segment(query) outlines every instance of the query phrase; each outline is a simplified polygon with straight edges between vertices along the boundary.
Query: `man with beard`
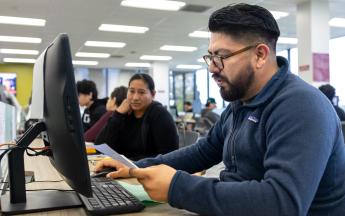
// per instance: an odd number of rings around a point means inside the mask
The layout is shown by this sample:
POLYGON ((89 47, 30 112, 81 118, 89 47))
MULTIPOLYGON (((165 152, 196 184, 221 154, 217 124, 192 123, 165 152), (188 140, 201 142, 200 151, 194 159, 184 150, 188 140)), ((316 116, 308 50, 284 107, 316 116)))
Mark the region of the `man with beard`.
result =
POLYGON ((118 162, 110 160, 100 162, 95 169, 99 170, 109 166, 118 168, 108 177, 136 177, 153 200, 168 201, 171 206, 184 209, 204 215, 344 215, 345 209, 345 147, 339 120, 332 106, 318 90, 289 72, 289 65, 286 59, 276 56, 276 43, 280 33, 277 23, 269 11, 259 6, 244 4, 237 4, 224 7, 214 12, 209 19, 209 28, 211 35, 208 52, 204 57, 224 99, 230 102, 218 121, 205 138, 201 139, 195 144, 164 155, 136 162, 138 169, 129 169, 118 162), (219 178, 208 178, 192 175, 193 173, 210 167, 223 161, 226 167, 220 174, 219 178))

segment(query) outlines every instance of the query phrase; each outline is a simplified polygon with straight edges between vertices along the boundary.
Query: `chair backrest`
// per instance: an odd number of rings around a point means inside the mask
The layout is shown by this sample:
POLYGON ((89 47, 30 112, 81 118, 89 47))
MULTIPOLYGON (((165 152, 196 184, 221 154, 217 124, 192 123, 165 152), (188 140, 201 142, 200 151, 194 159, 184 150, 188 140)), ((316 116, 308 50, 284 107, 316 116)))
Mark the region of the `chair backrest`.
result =
POLYGON ((179 132, 179 148, 180 148, 196 143, 199 137, 199 133, 194 131, 188 131, 182 130, 180 131, 179 132))

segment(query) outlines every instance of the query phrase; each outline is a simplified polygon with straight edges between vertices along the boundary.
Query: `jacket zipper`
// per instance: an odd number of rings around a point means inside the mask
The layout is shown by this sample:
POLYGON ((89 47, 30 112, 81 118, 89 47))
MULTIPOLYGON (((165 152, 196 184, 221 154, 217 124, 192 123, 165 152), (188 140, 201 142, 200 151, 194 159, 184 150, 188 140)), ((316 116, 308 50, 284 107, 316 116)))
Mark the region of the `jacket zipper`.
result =
POLYGON ((234 115, 233 126, 232 133, 229 139, 230 145, 229 144, 230 152, 230 162, 231 160, 230 167, 230 171, 233 172, 237 172, 236 160, 235 147, 235 137, 238 131, 236 127, 237 127, 237 123, 238 119, 237 115, 234 115))

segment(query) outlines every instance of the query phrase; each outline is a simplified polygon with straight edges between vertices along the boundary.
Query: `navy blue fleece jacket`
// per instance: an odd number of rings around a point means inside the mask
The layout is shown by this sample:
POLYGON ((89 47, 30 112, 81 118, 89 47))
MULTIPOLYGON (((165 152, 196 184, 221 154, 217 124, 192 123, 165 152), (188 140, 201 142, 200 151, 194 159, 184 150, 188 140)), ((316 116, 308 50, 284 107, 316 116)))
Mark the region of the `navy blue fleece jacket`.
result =
POLYGON ((223 113, 220 119, 210 131, 206 138, 201 139, 195 144, 187 147, 155 158, 138 161, 137 166, 144 167, 157 164, 166 164, 178 170, 173 178, 169 189, 168 200, 173 207, 182 208, 204 215, 236 215, 245 216, 262 215, 266 216, 277 215, 308 215, 312 216, 321 215, 345 215, 345 147, 339 120, 330 102, 315 88, 289 72, 288 63, 283 57, 277 57, 279 70, 259 93, 249 103, 243 104, 239 101, 232 102, 223 113), (220 174, 220 179, 195 176, 188 174, 208 168, 223 160, 226 167, 220 174))

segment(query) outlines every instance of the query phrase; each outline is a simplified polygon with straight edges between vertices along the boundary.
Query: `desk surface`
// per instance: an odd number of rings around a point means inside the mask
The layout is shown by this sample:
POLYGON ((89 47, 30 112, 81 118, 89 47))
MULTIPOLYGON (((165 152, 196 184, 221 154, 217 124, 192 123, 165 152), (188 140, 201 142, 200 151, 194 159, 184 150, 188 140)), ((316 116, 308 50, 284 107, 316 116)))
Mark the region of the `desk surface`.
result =
MULTIPOLYGON (((29 157, 25 155, 25 170, 34 171, 35 179, 37 181, 47 181, 62 180, 61 176, 57 172, 50 163, 48 157, 41 156, 33 157, 29 157)), ((172 207, 168 204, 158 204, 160 205, 146 207, 143 211, 136 213, 124 214, 120 214, 125 216, 134 215, 143 216, 168 215, 196 215, 184 210, 180 210, 172 207)), ((61 182, 35 182, 27 184, 26 187, 28 189, 41 189, 45 188, 64 189, 71 189, 64 181, 61 182)), ((51 216, 58 215, 88 215, 83 208, 75 208, 73 209, 68 209, 52 211, 35 213, 27 214, 25 215, 47 215, 51 216)), ((36 140, 34 144, 37 145, 40 143, 40 140, 36 140)), ((134 179, 127 180, 131 182, 137 181, 134 179)))

